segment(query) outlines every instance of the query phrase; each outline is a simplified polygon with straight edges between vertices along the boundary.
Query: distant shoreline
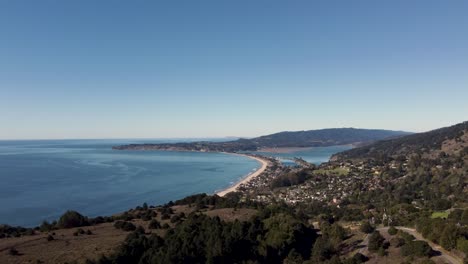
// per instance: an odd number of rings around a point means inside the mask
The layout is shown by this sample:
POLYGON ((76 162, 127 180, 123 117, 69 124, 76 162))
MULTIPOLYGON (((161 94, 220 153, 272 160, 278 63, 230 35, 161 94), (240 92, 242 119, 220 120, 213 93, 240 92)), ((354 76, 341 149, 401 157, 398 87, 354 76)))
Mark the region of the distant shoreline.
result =
MULTIPOLYGON (((249 174, 245 177, 235 184, 221 191, 216 192, 215 194, 221 197, 225 196, 228 193, 236 191, 239 187, 239 186, 248 182, 254 178, 260 175, 265 171, 269 164, 269 161, 266 160, 261 158, 245 154, 229 153, 225 153, 227 154, 244 156, 255 160, 261 163, 261 167, 259 169, 254 172, 249 174)), ((224 153, 226 152, 221 152, 224 153)))

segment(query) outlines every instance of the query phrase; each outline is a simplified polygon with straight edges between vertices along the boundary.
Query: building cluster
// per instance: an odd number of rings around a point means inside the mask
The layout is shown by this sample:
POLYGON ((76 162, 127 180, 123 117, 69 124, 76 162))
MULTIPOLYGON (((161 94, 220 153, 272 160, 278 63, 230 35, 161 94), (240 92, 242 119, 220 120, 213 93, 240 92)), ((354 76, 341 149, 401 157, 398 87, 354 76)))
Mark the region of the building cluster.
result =
POLYGON ((397 161, 388 163, 385 165, 379 165, 372 162, 331 162, 312 168, 302 161, 298 163, 298 166, 293 168, 282 165, 279 161, 274 158, 268 158, 270 165, 266 171, 246 184, 242 185, 239 189, 246 197, 261 202, 283 201, 288 204, 305 203, 315 201, 325 202, 339 206, 342 201, 347 197, 357 195, 362 192, 377 190, 385 188, 387 180, 396 181, 404 179, 407 166, 407 161, 397 161), (308 176, 306 181, 300 184, 286 187, 271 189, 271 183, 275 178, 287 173, 296 172, 303 169, 307 169, 308 176))

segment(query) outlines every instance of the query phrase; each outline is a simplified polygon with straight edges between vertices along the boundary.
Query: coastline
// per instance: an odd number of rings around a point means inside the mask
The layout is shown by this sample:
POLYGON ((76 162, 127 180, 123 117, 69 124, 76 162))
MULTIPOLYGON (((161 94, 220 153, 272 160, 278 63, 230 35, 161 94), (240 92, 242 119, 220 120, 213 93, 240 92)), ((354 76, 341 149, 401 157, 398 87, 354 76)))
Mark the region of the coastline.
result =
POLYGON ((261 167, 259 169, 243 178, 238 182, 231 186, 221 191, 216 192, 215 194, 221 197, 225 196, 228 193, 236 191, 241 184, 244 184, 248 182, 254 178, 260 175, 265 171, 269 164, 268 160, 262 159, 257 157, 244 154, 227 153, 225 154, 239 155, 247 157, 255 160, 261 163, 261 167))

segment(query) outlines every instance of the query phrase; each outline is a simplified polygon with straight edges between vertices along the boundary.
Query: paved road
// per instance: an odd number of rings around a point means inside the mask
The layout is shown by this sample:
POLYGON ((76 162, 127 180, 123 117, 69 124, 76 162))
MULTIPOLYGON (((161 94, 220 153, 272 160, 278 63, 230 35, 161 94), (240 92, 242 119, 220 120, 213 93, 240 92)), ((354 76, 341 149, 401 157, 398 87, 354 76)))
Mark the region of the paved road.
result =
MULTIPOLYGON (((459 257, 446 250, 439 245, 432 242, 426 239, 419 233, 414 229, 413 228, 401 227, 400 226, 395 228, 399 229, 412 235, 418 240, 426 241, 432 248, 433 250, 438 251, 442 254, 439 257, 445 261, 446 263, 455 264, 462 264, 463 260, 459 257)), ((383 227, 376 230, 380 231, 387 231, 389 227, 383 227)))

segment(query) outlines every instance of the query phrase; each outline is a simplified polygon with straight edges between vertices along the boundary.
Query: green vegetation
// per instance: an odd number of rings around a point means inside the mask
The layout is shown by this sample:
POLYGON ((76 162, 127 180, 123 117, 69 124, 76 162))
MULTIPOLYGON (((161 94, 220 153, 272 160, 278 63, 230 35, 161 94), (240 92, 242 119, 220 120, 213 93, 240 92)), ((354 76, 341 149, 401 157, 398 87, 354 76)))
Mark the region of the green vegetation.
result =
POLYGON ((433 212, 431 216, 431 218, 442 218, 447 219, 449 215, 449 213, 445 211, 440 211, 438 212, 433 212))
POLYGON ((403 256, 412 256, 423 257, 427 257, 431 256, 432 250, 428 243, 424 241, 411 241, 409 242, 404 244, 401 248, 401 252, 403 256))
POLYGON ((364 221, 361 226, 360 229, 363 233, 369 234, 374 232, 375 228, 375 227, 371 225, 368 221, 364 221))
POLYGON ((343 160, 350 159, 366 159, 370 157, 380 159, 387 157, 402 155, 409 153, 417 153, 423 151, 440 150, 442 143, 446 140, 459 138, 468 128, 468 121, 450 127, 442 128, 424 133, 419 133, 415 134, 388 140, 382 140, 370 145, 342 152, 336 155, 336 157, 343 160))
POLYGON ((377 252, 379 249, 383 247, 385 239, 382 236, 378 231, 374 231, 369 237, 368 247, 369 251, 373 252, 377 252))
POLYGON ((393 236, 394 235, 396 235, 398 231, 394 226, 392 226, 388 229, 388 233, 393 236))
POLYGON ((335 168, 331 169, 320 169, 314 170, 314 174, 328 175, 332 175, 345 176, 349 174, 349 170, 344 168, 335 168))

